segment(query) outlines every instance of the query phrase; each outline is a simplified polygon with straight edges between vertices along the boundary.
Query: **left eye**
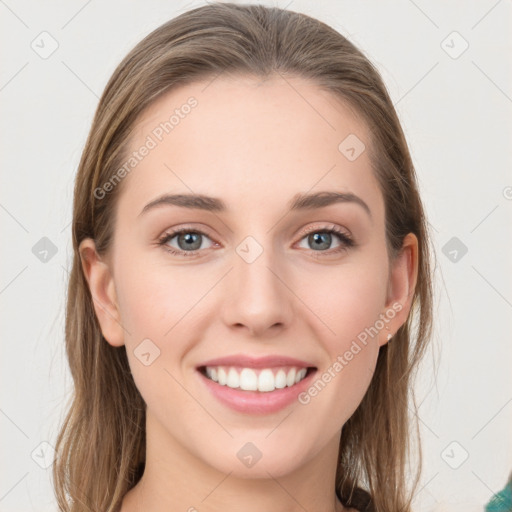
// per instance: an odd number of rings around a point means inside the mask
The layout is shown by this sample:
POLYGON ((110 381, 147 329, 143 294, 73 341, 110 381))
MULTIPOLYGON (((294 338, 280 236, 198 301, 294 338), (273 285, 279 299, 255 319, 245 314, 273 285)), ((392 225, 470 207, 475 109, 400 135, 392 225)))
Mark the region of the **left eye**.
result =
MULTIPOLYGON (((310 243, 314 247, 318 249, 327 248, 331 245, 333 237, 337 238, 340 244, 336 249, 330 252, 331 254, 339 252, 341 250, 345 250, 349 247, 353 246, 354 244, 353 240, 346 234, 335 228, 329 229, 320 229, 322 230, 315 229, 304 236, 301 240, 306 240, 306 243, 310 243)), ((319 252, 327 252, 323 250, 319 252)))
MULTIPOLYGON (((347 250, 355 245, 354 240, 347 234, 335 227, 330 228, 314 229, 302 234, 301 242, 303 240, 315 247, 311 252, 332 254, 347 250), (332 239, 333 235, 337 238, 340 243, 338 247, 330 251, 323 250, 332 244, 332 239)), ((202 240, 203 237, 210 239, 210 237, 201 231, 184 228, 170 233, 167 233, 159 240, 158 245, 165 246, 165 249, 172 254, 182 256, 194 256, 201 250, 202 240), (173 247, 167 244, 176 237, 178 247, 173 247)), ((318 254, 315 256, 322 256, 325 254, 318 254)))

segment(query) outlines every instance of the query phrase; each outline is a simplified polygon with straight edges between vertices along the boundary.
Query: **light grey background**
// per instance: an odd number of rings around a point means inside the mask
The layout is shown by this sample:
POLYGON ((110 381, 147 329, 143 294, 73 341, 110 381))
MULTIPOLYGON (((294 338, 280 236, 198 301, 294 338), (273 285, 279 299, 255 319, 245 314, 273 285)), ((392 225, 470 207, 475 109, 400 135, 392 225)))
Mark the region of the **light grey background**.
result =
MULTIPOLYGON (((434 350, 427 354, 418 383, 419 414, 425 463, 422 481, 415 504, 418 511, 480 511, 491 496, 502 488, 512 467, 512 342, 512 288, 510 266, 512 259, 512 181, 510 148, 512 128, 512 76, 511 0, 497 0, 445 2, 420 0, 385 1, 283 1, 270 3, 312 15, 333 26, 362 49, 381 71, 402 121, 414 159, 438 257, 434 350), (437 383, 433 371, 434 360, 438 366, 437 383)), ((0 219, 2 230, 2 260, 0 280, 0 306, 2 321, 0 418, 2 465, 0 481, 0 511, 5 512, 36 510, 41 512, 57 510, 50 481, 52 449, 72 386, 64 354, 63 332, 66 284, 71 257, 70 229, 73 179, 98 100, 115 66, 142 37, 173 16, 205 2, 141 1, 137 2, 61 1, 48 2, 0 0, 0 35, 3 52, 0 72, 1 128, 1 158, 0 219), (52 242, 39 242, 45 236, 52 242)))

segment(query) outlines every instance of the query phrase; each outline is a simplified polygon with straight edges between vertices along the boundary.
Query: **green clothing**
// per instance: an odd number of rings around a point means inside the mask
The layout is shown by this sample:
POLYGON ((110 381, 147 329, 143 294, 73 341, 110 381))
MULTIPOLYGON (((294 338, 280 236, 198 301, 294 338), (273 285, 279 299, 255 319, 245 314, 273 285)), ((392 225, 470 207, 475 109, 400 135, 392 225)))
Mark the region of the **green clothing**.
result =
POLYGON ((494 495, 485 507, 485 512, 512 512, 512 482, 508 482, 503 490, 494 495))

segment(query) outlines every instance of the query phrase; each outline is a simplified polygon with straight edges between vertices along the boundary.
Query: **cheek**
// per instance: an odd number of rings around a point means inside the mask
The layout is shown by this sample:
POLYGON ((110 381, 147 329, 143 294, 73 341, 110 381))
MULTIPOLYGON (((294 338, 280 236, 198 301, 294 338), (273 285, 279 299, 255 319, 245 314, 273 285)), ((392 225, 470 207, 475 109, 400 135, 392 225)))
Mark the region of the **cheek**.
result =
POLYGON ((153 339, 159 346, 163 346, 172 335, 172 329, 180 322, 186 321, 187 312, 197 303, 203 293, 204 281, 202 287, 195 281, 193 273, 177 268, 150 266, 145 266, 132 260, 123 265, 119 265, 119 273, 118 300, 120 307, 123 324, 130 333, 131 343, 136 343, 141 336, 153 339))
POLYGON ((379 348, 375 344, 371 345, 365 345, 358 343, 358 347, 354 344, 338 361, 340 365, 330 371, 336 375, 335 369, 339 371, 339 375, 333 378, 332 397, 333 412, 338 412, 333 416, 337 417, 339 424, 344 424, 353 414, 361 402, 368 389, 373 376, 377 359, 379 348), (350 359, 347 357, 349 353, 352 354, 350 359))
MULTIPOLYGON (((299 397, 299 402, 314 411, 315 423, 322 422, 323 428, 335 432, 350 418, 361 402, 373 377, 379 352, 379 345, 369 337, 362 341, 356 337, 348 336, 328 344, 329 360, 326 366, 319 369, 309 388, 299 397)), ((354 328, 354 332, 358 330, 354 328)))
POLYGON ((304 400, 316 401, 319 408, 326 407, 325 414, 336 411, 333 421, 346 421, 355 410, 366 392, 373 375, 379 351, 378 337, 379 329, 375 327, 380 314, 384 312, 386 289, 386 268, 378 261, 371 264, 348 265, 331 274, 328 280, 324 280, 325 286, 309 288, 308 303, 318 316, 322 323, 327 326, 322 341, 329 358, 328 366, 320 370, 304 400))
POLYGON ((348 264, 340 267, 334 271, 324 275, 322 279, 305 279, 302 286, 306 304, 326 327, 326 332, 330 334, 325 337, 332 350, 337 348, 342 349, 348 341, 355 338, 366 329, 374 325, 380 314, 384 312, 387 283, 385 278, 387 270, 381 263, 372 261, 373 265, 366 263, 348 264))
POLYGON ((190 283, 191 272, 182 272, 178 269, 153 265, 141 265, 145 258, 141 255, 139 263, 134 258, 119 262, 117 275, 119 282, 117 289, 123 327, 125 327, 125 344, 130 367, 136 385, 148 406, 154 410, 158 410, 162 421, 166 421, 178 412, 186 414, 188 407, 194 408, 189 397, 178 383, 182 381, 183 376, 180 372, 180 362, 191 342, 190 333, 192 328, 190 324, 193 314, 191 310, 204 293, 197 289, 198 283, 190 283))

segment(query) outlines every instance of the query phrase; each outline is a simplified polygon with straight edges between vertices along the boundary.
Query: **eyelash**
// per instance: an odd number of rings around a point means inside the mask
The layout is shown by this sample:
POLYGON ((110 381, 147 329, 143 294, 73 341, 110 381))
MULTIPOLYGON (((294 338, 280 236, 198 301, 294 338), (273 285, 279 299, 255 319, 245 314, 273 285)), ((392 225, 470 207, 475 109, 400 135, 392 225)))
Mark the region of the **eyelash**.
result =
MULTIPOLYGON (((320 233, 335 234, 342 245, 338 248, 332 251, 310 251, 317 254, 314 256, 319 258, 339 253, 355 246, 356 244, 354 240, 348 235, 335 226, 331 226, 330 228, 317 228, 308 230, 301 232, 301 240, 311 233, 320 233)), ((191 233, 203 235, 210 238, 207 234, 200 230, 184 227, 165 234, 158 240, 158 245, 163 246, 166 251, 174 255, 189 257, 195 256, 202 250, 200 249, 193 251, 185 251, 177 250, 168 246, 165 247, 165 244, 176 236, 185 233, 191 233)))

